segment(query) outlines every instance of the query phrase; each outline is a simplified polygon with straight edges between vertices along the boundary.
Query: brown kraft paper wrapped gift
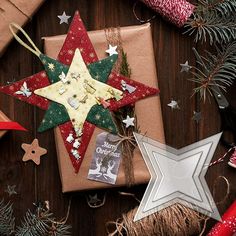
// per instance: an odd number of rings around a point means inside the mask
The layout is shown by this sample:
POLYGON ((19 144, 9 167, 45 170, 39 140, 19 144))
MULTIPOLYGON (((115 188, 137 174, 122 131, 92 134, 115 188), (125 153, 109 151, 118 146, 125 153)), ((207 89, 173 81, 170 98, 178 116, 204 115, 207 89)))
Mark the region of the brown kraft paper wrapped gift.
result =
MULTIPOLYGON (((121 33, 122 43, 124 50, 127 54, 129 63, 132 70, 132 79, 150 86, 157 87, 157 77, 150 24, 145 24, 140 26, 121 27, 121 33)), ((75 174, 68 154, 62 139, 59 128, 55 128, 55 138, 58 158, 58 162, 62 185, 62 191, 65 192, 85 190, 91 189, 108 188, 116 186, 121 186, 125 185, 125 179, 123 167, 121 163, 117 180, 115 185, 111 185, 99 182, 92 181, 87 179, 88 172, 94 151, 95 150, 96 138, 98 134, 105 131, 98 128, 95 129, 80 169, 78 174, 75 174)), ((154 96, 138 101, 135 106, 135 110, 137 117, 137 122, 140 127, 141 133, 145 133, 149 137, 164 143, 164 135, 162 117, 161 113, 160 98, 159 96, 154 96)), ((135 148, 133 162, 134 166, 135 184, 147 183, 150 179, 150 175, 144 161, 138 148, 135 148)), ((107 46, 106 38, 104 30, 95 31, 89 32, 89 36, 95 48, 97 55, 101 59, 107 56, 105 53, 107 46)), ((51 57, 56 58, 66 36, 54 36, 52 37, 45 37, 45 53, 51 57)))
MULTIPOLYGON (((8 117, 0 110, 0 122, 5 122, 10 121, 8 117)), ((0 138, 8 131, 1 130, 0 131, 0 138)))
POLYGON ((4 51, 4 50, 7 46, 13 37, 12 34, 9 29, 9 24, 13 22, 14 22, 22 26, 26 23, 38 8, 44 1, 45 0, 0 0, 0 33, 1 31, 0 38, 0 55, 1 57, 4 51))

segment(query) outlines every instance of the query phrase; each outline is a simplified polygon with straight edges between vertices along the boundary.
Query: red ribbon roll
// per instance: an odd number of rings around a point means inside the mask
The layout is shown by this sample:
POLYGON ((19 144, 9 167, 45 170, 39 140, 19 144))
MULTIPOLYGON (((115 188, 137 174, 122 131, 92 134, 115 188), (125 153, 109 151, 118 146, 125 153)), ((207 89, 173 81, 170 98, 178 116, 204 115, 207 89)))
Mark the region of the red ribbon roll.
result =
POLYGON ((27 130, 16 122, 0 122, 0 130, 16 130, 25 131, 27 130))
POLYGON ((236 201, 234 201, 234 202, 228 209, 224 214, 222 217, 222 222, 218 222, 212 229, 208 234, 208 236, 233 236, 234 233, 236 233, 236 201))
POLYGON ((185 0, 140 0, 143 2, 148 6, 152 8, 153 10, 157 12, 169 21, 179 27, 182 27, 193 13, 195 6, 185 0))

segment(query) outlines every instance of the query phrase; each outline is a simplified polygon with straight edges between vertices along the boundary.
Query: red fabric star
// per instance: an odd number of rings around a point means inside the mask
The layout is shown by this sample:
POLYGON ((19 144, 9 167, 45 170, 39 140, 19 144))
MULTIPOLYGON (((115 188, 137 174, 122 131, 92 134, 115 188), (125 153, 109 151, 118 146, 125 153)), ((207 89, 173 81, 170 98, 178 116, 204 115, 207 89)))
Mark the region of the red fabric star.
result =
MULTIPOLYGON (((78 11, 77 11, 70 26, 66 39, 58 56, 58 60, 63 64, 70 65, 73 58, 73 53, 77 47, 80 49, 82 57, 87 65, 94 62, 98 61, 96 53, 81 19, 78 11)), ((50 101, 34 94, 33 90, 51 85, 45 71, 43 71, 19 81, 10 85, 1 87, 0 91, 13 96, 21 100, 41 108, 47 111, 50 101), (26 81, 27 87, 32 94, 29 98, 23 95, 15 94, 15 92, 20 90, 24 82, 26 81)), ((119 75, 113 72, 109 77, 108 84, 116 88, 121 90, 121 80, 125 81, 137 89, 131 94, 125 90, 123 98, 119 101, 110 101, 109 110, 116 110, 121 107, 134 103, 138 100, 145 98, 145 97, 157 94, 159 91, 158 89, 149 87, 145 85, 119 75)), ((67 122, 59 126, 65 145, 76 173, 78 172, 95 127, 95 126, 86 121, 83 128, 83 134, 81 140, 81 144, 78 150, 81 157, 76 159, 71 152, 73 148, 73 143, 66 142, 66 139, 71 132, 75 138, 76 136, 71 122, 67 122)))

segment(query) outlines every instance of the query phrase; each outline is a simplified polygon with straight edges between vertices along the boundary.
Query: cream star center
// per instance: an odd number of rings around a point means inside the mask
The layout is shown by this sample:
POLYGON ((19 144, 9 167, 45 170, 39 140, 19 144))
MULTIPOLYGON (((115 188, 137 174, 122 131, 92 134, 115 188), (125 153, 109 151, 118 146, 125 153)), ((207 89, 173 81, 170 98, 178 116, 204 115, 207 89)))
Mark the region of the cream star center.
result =
POLYGON ((81 136, 82 132, 83 125, 85 121, 90 110, 94 105, 99 104, 101 99, 108 100, 113 98, 122 97, 123 92, 108 85, 98 81, 92 78, 84 62, 79 49, 76 49, 71 65, 65 79, 56 83, 50 85, 44 88, 38 89, 33 92, 38 95, 46 98, 50 100, 58 103, 64 105, 69 115, 75 130, 78 136, 81 136))

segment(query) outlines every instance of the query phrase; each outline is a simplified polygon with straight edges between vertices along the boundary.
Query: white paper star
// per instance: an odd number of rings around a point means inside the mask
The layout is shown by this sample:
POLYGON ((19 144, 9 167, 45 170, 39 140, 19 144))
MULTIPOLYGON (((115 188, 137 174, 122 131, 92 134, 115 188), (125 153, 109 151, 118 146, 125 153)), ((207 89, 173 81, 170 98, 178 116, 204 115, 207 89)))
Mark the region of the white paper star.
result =
POLYGON ((118 46, 113 46, 109 44, 109 49, 106 50, 106 53, 108 53, 110 57, 111 56, 119 53, 116 51, 117 47, 118 46))
POLYGON ((130 126, 134 126, 134 122, 135 118, 134 117, 130 118, 132 117, 129 117, 129 115, 127 115, 126 120, 125 118, 122 122, 126 124, 126 128, 128 128, 130 126))
POLYGON ((219 141, 221 134, 220 133, 178 150, 158 142, 139 134, 134 133, 134 135, 146 164, 151 174, 151 178, 139 207, 134 219, 136 221, 161 210, 174 204, 179 203, 200 212, 217 220, 221 220, 220 216, 204 177, 219 141))
POLYGON ((181 74, 183 72, 189 72, 189 70, 193 67, 189 65, 188 61, 187 60, 184 64, 180 64, 181 68, 181 72, 180 70, 181 74))
POLYGON ((68 15, 66 15, 65 10, 62 15, 58 15, 58 17, 60 20, 60 24, 64 23, 68 24, 68 19, 72 17, 68 15))
POLYGON ((170 103, 166 105, 169 105, 167 106, 171 107, 172 111, 174 109, 180 109, 180 108, 177 101, 176 101, 172 99, 170 103))

